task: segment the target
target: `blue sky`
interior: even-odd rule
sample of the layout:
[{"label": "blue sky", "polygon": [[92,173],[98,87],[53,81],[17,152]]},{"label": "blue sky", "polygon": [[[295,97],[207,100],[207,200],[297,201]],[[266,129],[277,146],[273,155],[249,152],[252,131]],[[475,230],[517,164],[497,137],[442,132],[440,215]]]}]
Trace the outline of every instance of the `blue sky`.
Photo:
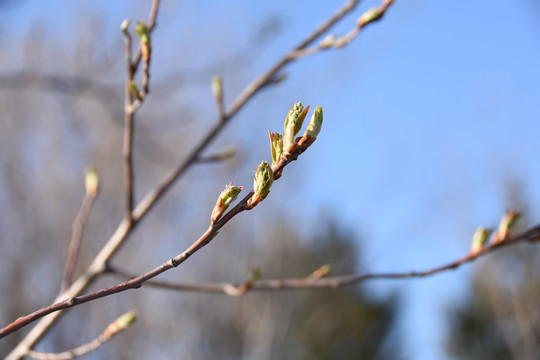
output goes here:
[{"label": "blue sky", "polygon": [[[265,134],[266,128],[280,129],[283,115],[293,102],[300,100],[313,106],[323,105],[325,120],[323,131],[314,146],[291,171],[290,179],[284,178],[275,193],[296,200],[309,198],[301,224],[309,234],[322,210],[338,215],[338,220],[362,238],[364,268],[374,271],[422,270],[454,260],[467,252],[474,229],[479,225],[494,226],[505,210],[513,205],[507,202],[506,187],[509,181],[518,183],[530,207],[529,217],[534,220],[540,215],[540,209],[533,205],[540,197],[539,145],[540,93],[540,25],[538,18],[539,5],[534,1],[479,1],[475,2],[396,0],[382,21],[370,27],[345,49],[321,54],[296,62],[285,69],[289,76],[283,84],[264,91],[243,108],[217,144],[226,144],[227,132],[235,126],[245,129],[247,142],[252,133]],[[154,77],[163,81],[172,73],[204,64],[215,63],[249,43],[253,33],[272,15],[279,20],[279,33],[256,51],[243,76],[232,74],[224,80],[228,102],[246,85],[246,81],[265,70],[339,6],[341,1],[285,1],[267,2],[233,1],[164,1],[155,38]],[[98,15],[108,50],[122,43],[117,28],[124,18],[147,19],[147,2],[115,1],[70,2],[66,1],[25,1],[20,7],[0,9],[0,30],[14,46],[37,21],[45,26],[47,38],[67,47],[76,35],[85,31],[80,25],[87,15]],[[383,293],[390,288],[402,291],[406,310],[402,325],[408,332],[405,357],[413,359],[444,359],[445,309],[465,295],[474,264],[453,272],[426,279],[372,284],[373,291]],[[347,32],[361,13],[379,2],[366,0],[332,32],[338,35]],[[211,103],[209,87],[202,87],[186,96]],[[253,113],[265,112],[264,121],[254,121]],[[213,120],[213,109],[205,109],[201,114]],[[257,158],[268,152],[266,148],[252,155]],[[211,48],[204,46],[211,39],[215,42]]]}]

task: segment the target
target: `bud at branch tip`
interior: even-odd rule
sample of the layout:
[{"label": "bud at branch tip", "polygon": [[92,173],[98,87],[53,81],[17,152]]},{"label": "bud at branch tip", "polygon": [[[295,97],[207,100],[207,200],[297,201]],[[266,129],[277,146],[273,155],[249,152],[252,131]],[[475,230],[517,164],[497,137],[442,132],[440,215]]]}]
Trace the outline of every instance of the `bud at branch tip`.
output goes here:
[{"label": "bud at branch tip", "polygon": [[311,119],[310,123],[307,128],[305,134],[305,136],[309,138],[316,139],[316,138],[320,131],[322,126],[323,119],[323,115],[322,106],[317,106]]},{"label": "bud at branch tip", "polygon": [[86,170],[85,177],[85,182],[86,194],[95,196],[96,194],[97,196],[99,181],[98,175],[95,169],[96,168],[91,167]]},{"label": "bud at branch tip", "polygon": [[309,110],[309,106],[304,109],[302,104],[299,102],[294,104],[287,115],[285,122],[284,129],[283,144],[285,149],[289,149],[290,145],[294,143],[294,139],[302,127],[305,118]]}]

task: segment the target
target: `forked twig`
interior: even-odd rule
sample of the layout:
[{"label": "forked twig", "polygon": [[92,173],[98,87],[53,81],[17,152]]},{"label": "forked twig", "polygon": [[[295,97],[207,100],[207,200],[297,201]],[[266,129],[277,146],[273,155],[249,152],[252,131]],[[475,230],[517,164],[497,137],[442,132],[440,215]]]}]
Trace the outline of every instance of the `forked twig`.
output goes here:
[{"label": "forked twig", "polygon": [[[214,223],[212,223],[199,239],[192,244],[188,249],[154,269],[144,274],[125,282],[88,294],[69,298],[52,305],[45,307],[30,314],[19,318],[7,326],[0,330],[0,339],[24,326],[49,314],[104,297],[128,290],[140,288],[145,282],[161,274],[162,273],[178,266],[210,242],[224,225],[234,217],[245,210],[250,210],[256,206],[259,202],[250,202],[255,193],[252,190],[235,206]],[[276,180],[280,177],[276,174],[281,174],[284,167],[293,161],[309,147],[313,141],[307,141],[305,142],[300,142],[291,154],[284,154],[282,158],[276,163],[272,165],[272,171],[276,176]]]},{"label": "forked twig", "polygon": [[[199,159],[202,152],[214,139],[233,116],[261,89],[272,82],[272,80],[283,67],[295,59],[287,53],[282,59],[253,81],[239,94],[229,107],[221,121],[214,125],[199,143],[176,168],[171,171],[158,185],[143,198],[133,210],[130,217],[123,220],[84,273],[61,295],[56,298],[54,303],[68,298],[74,298],[78,295],[100,274],[105,272],[107,262],[117,251],[138,223],[153,207],[163,196],[186,170]],[[40,320],[12,352],[7,359],[19,359],[28,353],[29,349],[34,345],[57,320],[61,312],[56,312]],[[356,6],[359,0],[353,0],[348,2],[333,15],[325,21],[303,41],[290,52],[300,50],[308,46],[317,38],[341,19]],[[154,29],[159,6],[159,0],[153,0],[148,26],[149,32]],[[136,72],[141,59],[140,48],[132,61],[132,72]]]}]

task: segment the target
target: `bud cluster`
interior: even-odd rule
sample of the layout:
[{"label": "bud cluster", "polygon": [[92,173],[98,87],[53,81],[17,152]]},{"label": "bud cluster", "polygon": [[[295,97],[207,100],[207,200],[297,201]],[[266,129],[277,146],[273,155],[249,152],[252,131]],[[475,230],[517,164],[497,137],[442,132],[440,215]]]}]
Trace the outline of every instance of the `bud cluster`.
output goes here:
[{"label": "bud cluster", "polygon": [[[291,160],[289,157],[295,150],[299,148],[303,151],[315,140],[321,129],[323,119],[322,106],[317,107],[305,132],[302,137],[295,138],[302,128],[303,122],[309,110],[309,106],[305,107],[299,102],[292,106],[286,117],[284,127],[284,134],[276,133],[269,130],[268,133],[271,147],[272,167],[268,162],[264,161],[258,166],[255,175],[253,186],[253,194],[246,204],[245,209],[251,209],[264,199],[268,194],[274,180],[279,178],[281,174],[281,169],[278,164],[282,159]],[[244,187],[234,187],[231,182],[220,195],[212,212],[211,219],[211,223],[214,224],[220,219],[230,204]],[[222,96],[221,81],[220,77],[214,77],[212,85],[214,97],[220,102]]]},{"label": "bud cluster", "polygon": [[317,107],[303,136],[295,139],[296,135],[300,132],[305,118],[309,110],[310,106],[305,107],[299,102],[292,106],[287,115],[284,126],[284,135],[283,135],[269,131],[269,137],[271,145],[271,149],[273,165],[277,163],[282,157],[292,153],[298,146],[303,144],[308,146],[315,140],[321,129],[323,118],[322,106]]}]

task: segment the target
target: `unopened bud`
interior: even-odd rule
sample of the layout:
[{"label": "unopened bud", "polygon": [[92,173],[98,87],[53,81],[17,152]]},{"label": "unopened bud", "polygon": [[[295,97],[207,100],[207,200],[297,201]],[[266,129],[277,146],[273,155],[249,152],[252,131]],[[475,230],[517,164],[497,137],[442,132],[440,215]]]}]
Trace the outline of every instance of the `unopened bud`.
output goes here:
[{"label": "unopened bud", "polygon": [[122,31],[126,32],[130,24],[130,20],[128,19],[124,19],[126,20],[123,20],[120,27],[121,31]]},{"label": "unopened bud", "polygon": [[502,241],[507,238],[510,234],[511,229],[512,229],[521,215],[514,209],[510,209],[512,210],[507,211],[501,220],[499,226],[495,235],[493,239],[493,243],[498,243]]},{"label": "unopened bud", "polygon": [[212,79],[212,92],[216,102],[220,103],[223,101],[222,92],[222,80],[221,76],[217,75],[215,75]]},{"label": "unopened bud", "polygon": [[268,162],[264,161],[258,166],[255,176],[253,188],[254,194],[248,203],[248,207],[252,207],[264,199],[268,195],[271,186],[273,182],[273,173],[271,168]]},{"label": "unopened bud", "polygon": [[283,145],[286,150],[290,144],[294,143],[295,136],[296,136],[302,127],[305,118],[309,109],[309,105],[305,110],[300,102],[293,105],[288,114],[285,123],[284,128]]},{"label": "unopened bud", "polygon": [[269,130],[268,131],[271,146],[272,164],[274,164],[278,162],[282,156],[283,152],[283,140],[282,135],[278,133],[274,133]]},{"label": "unopened bud", "polygon": [[117,319],[108,326],[104,333],[106,337],[111,337],[122,331],[126,329],[133,323],[137,320],[137,315],[135,311],[131,311],[124,314]]},{"label": "unopened bud", "polygon": [[144,60],[147,62],[149,61],[151,48],[150,35],[149,29],[148,28],[146,24],[142,22],[138,22],[136,27],[135,30],[138,35],[140,40],[141,50],[141,54]]},{"label": "unopened bud", "polygon": [[129,88],[131,93],[136,99],[141,100],[141,96],[138,88],[137,87],[136,83],[132,80],[129,83]]},{"label": "unopened bud", "polygon": [[305,134],[305,136],[310,138],[317,139],[316,138],[320,131],[322,126],[323,119],[323,115],[322,106],[317,106],[311,119],[310,123],[307,128]]},{"label": "unopened bud", "polygon": [[257,281],[260,280],[262,276],[262,271],[261,273],[260,269],[254,269],[250,272],[249,277],[247,283],[250,287],[251,286]]},{"label": "unopened bud", "polygon": [[326,264],[313,271],[309,277],[311,279],[320,279],[327,276],[332,270],[332,266],[330,264]]},{"label": "unopened bud", "polygon": [[332,46],[336,40],[336,36],[334,35],[327,35],[321,42],[321,47],[324,48],[328,48]]},{"label": "unopened bud", "polygon": [[232,182],[227,185],[226,189],[222,191],[220,195],[212,212],[211,218],[211,222],[214,223],[221,217],[228,207],[230,203],[232,203],[243,188],[243,186],[238,187],[232,186]]},{"label": "unopened bud", "polygon": [[90,195],[95,196],[97,195],[99,183],[99,179],[96,170],[93,168],[88,168],[86,171],[85,178],[85,182],[86,194]]},{"label": "unopened bud", "polygon": [[489,237],[492,232],[492,230],[486,229],[482,227],[479,227],[475,232],[473,236],[471,247],[471,253],[475,254],[479,252],[485,245],[486,244]]},{"label": "unopened bud", "polygon": [[383,12],[377,8],[371,8],[363,14],[361,16],[358,21],[358,26],[362,27],[369,23],[377,20],[381,18],[383,14]]}]

